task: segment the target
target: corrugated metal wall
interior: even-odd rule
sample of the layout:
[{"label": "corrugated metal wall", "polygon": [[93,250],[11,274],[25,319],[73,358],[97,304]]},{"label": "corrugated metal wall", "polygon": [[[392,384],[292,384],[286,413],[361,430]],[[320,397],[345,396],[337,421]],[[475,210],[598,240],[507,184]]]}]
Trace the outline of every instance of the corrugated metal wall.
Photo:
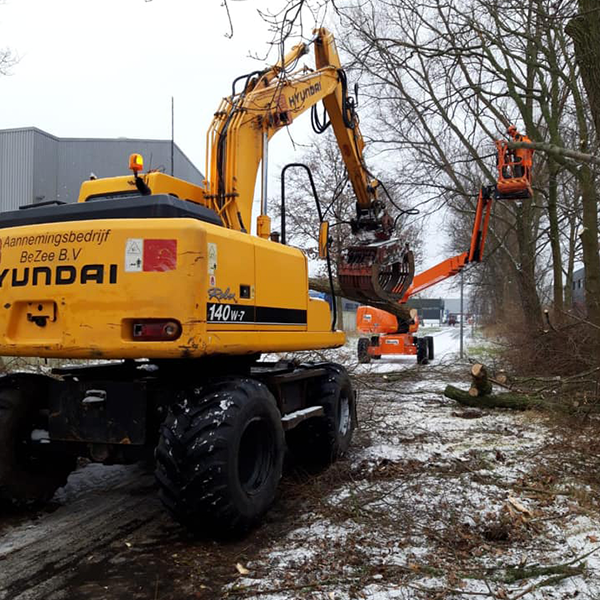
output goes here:
[{"label": "corrugated metal wall", "polygon": [[[0,211],[13,210],[22,205],[57,199],[66,202],[76,202],[81,183],[93,173],[98,177],[108,177],[128,174],[128,156],[134,152],[143,153],[145,160],[145,169],[162,167],[166,173],[171,173],[171,142],[162,140],[96,139],[60,139],[33,128],[0,131]],[[200,185],[203,181],[203,175],[176,145],[173,149],[174,175]]]},{"label": "corrugated metal wall", "polygon": [[56,199],[57,189],[58,165],[58,147],[59,143],[58,139],[43,132],[35,130],[34,135],[33,178],[33,190],[32,197],[28,203],[52,200]]},{"label": "corrugated metal wall", "polygon": [[24,203],[29,202],[33,199],[33,183],[34,129],[25,130],[8,130],[1,132],[0,139],[0,210],[14,210]]}]

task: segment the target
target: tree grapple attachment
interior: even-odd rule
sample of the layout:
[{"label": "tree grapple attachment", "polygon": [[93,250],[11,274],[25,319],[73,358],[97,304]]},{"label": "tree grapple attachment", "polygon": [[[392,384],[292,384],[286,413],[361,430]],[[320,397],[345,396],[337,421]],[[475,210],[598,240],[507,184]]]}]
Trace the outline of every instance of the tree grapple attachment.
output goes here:
[{"label": "tree grapple attachment", "polygon": [[407,245],[397,240],[375,242],[368,244],[352,246],[347,249],[338,270],[338,281],[344,295],[357,301],[365,303],[387,302],[392,303],[398,302],[403,296],[411,284],[414,276],[414,257]]}]

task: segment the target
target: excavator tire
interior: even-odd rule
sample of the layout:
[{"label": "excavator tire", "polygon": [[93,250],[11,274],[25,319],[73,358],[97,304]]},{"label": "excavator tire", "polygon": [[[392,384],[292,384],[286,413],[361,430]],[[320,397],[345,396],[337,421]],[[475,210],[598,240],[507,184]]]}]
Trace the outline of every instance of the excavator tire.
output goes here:
[{"label": "excavator tire", "polygon": [[433,336],[426,336],[425,339],[427,340],[428,354],[428,360],[430,361],[434,359],[434,340]]},{"label": "excavator tire", "polygon": [[370,345],[370,340],[367,338],[359,338],[357,348],[358,362],[362,364],[367,364],[371,362],[371,357],[368,352],[368,348]]},{"label": "excavator tire", "polygon": [[265,385],[255,380],[243,377],[227,377],[210,382],[173,407],[161,427],[161,435],[156,451],[156,474],[162,502],[176,520],[193,533],[199,535],[224,536],[245,531],[256,523],[273,502],[281,475],[285,447],[281,416],[273,396]]},{"label": "excavator tire", "polygon": [[8,376],[0,379],[0,504],[18,508],[33,508],[50,500],[58,488],[65,484],[70,473],[76,467],[76,458],[72,456],[53,452],[50,443],[42,443],[32,439],[48,429],[48,380],[44,376],[24,374]]},{"label": "excavator tire", "polygon": [[428,357],[429,351],[427,339],[425,337],[421,337],[416,340],[417,346],[417,364],[424,365],[428,364]]},{"label": "excavator tire", "polygon": [[332,363],[324,366],[328,372],[326,376],[316,380],[309,391],[312,404],[322,404],[325,416],[308,419],[287,433],[286,439],[289,451],[295,463],[310,467],[323,468],[333,463],[348,450],[356,423],[356,400],[350,379],[344,367]]}]

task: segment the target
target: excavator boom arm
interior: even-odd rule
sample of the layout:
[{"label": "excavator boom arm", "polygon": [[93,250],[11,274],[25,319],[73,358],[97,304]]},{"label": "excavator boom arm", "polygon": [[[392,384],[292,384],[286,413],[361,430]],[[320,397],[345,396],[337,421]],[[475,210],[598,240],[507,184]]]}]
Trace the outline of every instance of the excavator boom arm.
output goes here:
[{"label": "excavator boom arm", "polygon": [[266,214],[267,151],[270,138],[304,112],[323,100],[356,197],[356,218],[351,221],[352,233],[366,232],[357,244],[348,248],[338,271],[340,285],[346,296],[361,301],[398,301],[411,283],[415,271],[412,254],[405,244],[391,239],[395,223],[377,196],[378,180],[372,179],[363,159],[364,140],[361,134],[354,101],[348,94],[346,77],[341,65],[332,34],[325,29],[317,29],[314,41],[316,70],[305,69],[292,73],[288,72],[308,50],[308,44],[297,45],[278,63],[269,69],[247,75],[241,91],[224,99],[215,115],[208,133],[206,197],[210,207],[218,213],[227,228],[249,232],[258,167],[263,164],[261,212],[257,225],[258,236],[269,238],[271,222]]},{"label": "excavator boom arm", "polygon": [[357,201],[357,206],[366,211],[382,209],[376,198],[376,181],[371,181],[362,157],[364,143],[359,127],[358,118],[352,109],[353,104],[347,93],[345,78],[332,34],[324,29],[318,29],[314,40],[316,70],[287,74],[286,69],[309,51],[307,43],[295,46],[279,63],[249,79],[243,91],[224,99],[211,124],[208,135],[209,152],[206,165],[208,198],[227,226],[234,229],[247,230],[250,222],[258,168],[266,153],[265,145],[282,128],[291,124],[293,120],[322,100],[329,116]]}]

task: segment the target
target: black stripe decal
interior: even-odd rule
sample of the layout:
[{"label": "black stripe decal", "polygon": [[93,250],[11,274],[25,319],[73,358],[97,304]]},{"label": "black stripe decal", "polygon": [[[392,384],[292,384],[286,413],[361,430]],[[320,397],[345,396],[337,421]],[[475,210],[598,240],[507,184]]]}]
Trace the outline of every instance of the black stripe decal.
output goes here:
[{"label": "black stripe decal", "polygon": [[236,304],[218,303],[208,303],[207,304],[207,323],[241,323],[299,325],[307,325],[307,311],[300,309],[292,309],[272,307],[252,306],[245,306]]},{"label": "black stripe decal", "polygon": [[305,325],[307,322],[307,310],[291,309],[286,309],[271,307],[256,307],[256,323],[272,323],[295,324],[300,324]]}]

